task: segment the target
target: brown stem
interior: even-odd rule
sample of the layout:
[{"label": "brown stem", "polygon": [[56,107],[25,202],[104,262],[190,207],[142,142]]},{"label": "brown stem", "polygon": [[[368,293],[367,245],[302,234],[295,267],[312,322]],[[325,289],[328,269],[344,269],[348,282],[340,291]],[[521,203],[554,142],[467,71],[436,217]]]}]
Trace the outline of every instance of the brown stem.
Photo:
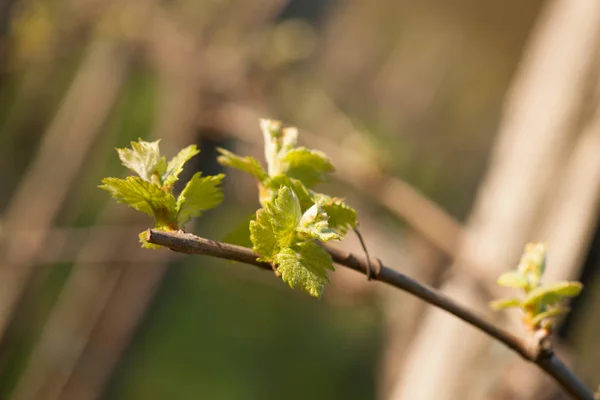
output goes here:
[{"label": "brown stem", "polygon": [[[421,284],[413,279],[378,262],[374,271],[370,269],[369,262],[363,257],[335,248],[324,246],[335,263],[365,274],[370,273],[371,279],[383,282],[407,292],[438,308],[442,309],[459,318],[502,343],[526,360],[536,364],[564,388],[574,399],[585,400],[594,400],[593,394],[572,371],[568,369],[554,353],[534,337],[527,339],[520,338],[507,331],[492,324],[479,315],[432,288]],[[272,270],[273,266],[269,263],[257,261],[258,255],[250,249],[243,247],[202,238],[189,233],[167,232],[149,229],[146,238],[149,243],[165,246],[174,251],[189,254],[201,254],[240,262],[257,266],[263,269]]]}]

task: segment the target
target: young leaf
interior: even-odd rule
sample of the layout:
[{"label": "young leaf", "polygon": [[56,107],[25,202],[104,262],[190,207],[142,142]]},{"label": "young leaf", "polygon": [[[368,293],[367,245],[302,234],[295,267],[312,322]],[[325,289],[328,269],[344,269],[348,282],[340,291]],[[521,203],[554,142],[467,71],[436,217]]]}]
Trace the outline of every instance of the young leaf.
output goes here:
[{"label": "young leaf", "polygon": [[282,249],[276,256],[274,260],[278,271],[281,275],[283,281],[293,288],[298,286],[307,293],[312,296],[317,298],[321,296],[326,282],[328,282],[327,274],[327,270],[333,270],[332,260],[328,253],[321,247],[314,242],[302,242],[292,248]]},{"label": "young leaf", "polygon": [[302,210],[306,210],[315,203],[312,198],[311,192],[305,187],[301,181],[289,177],[282,174],[281,175],[277,175],[266,180],[263,186],[262,193],[260,200],[262,205],[266,204],[272,200],[278,192],[281,187],[284,186],[291,188],[298,198]]},{"label": "young leaf", "polygon": [[345,235],[348,231],[358,225],[357,214],[355,210],[344,203],[343,199],[330,197],[322,194],[315,195],[315,202],[318,202],[325,211],[329,217],[329,227],[340,233],[341,235]]},{"label": "young leaf", "polygon": [[200,172],[196,172],[192,177],[179,196],[176,203],[177,221],[180,227],[184,225],[190,218],[201,215],[202,211],[216,207],[223,199],[223,194],[219,185],[225,176],[224,174],[202,177]]},{"label": "young leaf", "polygon": [[118,153],[123,165],[135,172],[145,181],[151,181],[152,175],[156,173],[160,176],[166,171],[166,158],[160,156],[159,149],[159,144],[160,140],[153,142],[148,142],[138,139],[138,142],[131,142],[131,148],[116,149]]},{"label": "young leaf", "polygon": [[298,199],[293,190],[285,186],[281,187],[275,200],[267,204],[266,209],[268,213],[275,237],[280,248],[291,246],[295,236],[295,230],[299,223],[302,215],[300,205]]},{"label": "young leaf", "polygon": [[553,317],[566,314],[571,310],[567,307],[556,307],[544,312],[538,314],[532,318],[530,322],[533,327],[537,327],[543,320]]},{"label": "young leaf", "polygon": [[265,261],[271,261],[278,251],[278,245],[271,221],[273,217],[272,216],[267,209],[259,209],[256,214],[256,218],[254,221],[250,221],[249,226],[251,243],[253,243],[253,251],[257,253],[261,256],[258,260]]},{"label": "young leaf", "polygon": [[293,148],[297,142],[298,133],[297,129],[291,127],[283,128],[281,122],[267,119],[260,119],[260,126],[263,133],[265,145],[265,157],[268,167],[268,175],[272,177],[283,173],[281,161],[282,156]]},{"label": "young leaf", "polygon": [[111,196],[121,203],[126,204],[157,219],[170,219],[175,210],[175,199],[171,194],[161,190],[158,186],[146,181],[139,177],[130,176],[125,179],[113,178],[104,178],[101,185],[99,187],[109,192]]},{"label": "young leaf", "polygon": [[541,304],[548,305],[553,305],[565,298],[577,296],[582,290],[583,286],[580,282],[566,281],[553,283],[547,286],[537,288],[530,292],[524,300],[523,305],[525,307],[533,309]]},{"label": "young leaf", "polygon": [[518,265],[517,270],[521,272],[523,275],[528,276],[531,281],[538,282],[545,271],[546,261],[546,247],[544,243],[529,243],[525,246],[525,250]]},{"label": "young leaf", "polygon": [[490,307],[495,310],[505,309],[509,308],[520,307],[521,305],[521,300],[518,298],[509,298],[505,299],[502,299],[493,301],[489,303]]},{"label": "young leaf", "polygon": [[194,156],[200,153],[200,150],[196,149],[196,145],[191,145],[181,150],[176,156],[174,156],[168,163],[165,171],[162,175],[162,182],[163,186],[171,186],[177,181],[180,174],[183,170],[183,167],[186,162]]},{"label": "young leaf", "polygon": [[516,271],[509,271],[504,273],[498,278],[497,283],[498,285],[517,289],[521,288],[525,288],[530,284],[527,280],[520,272]]},{"label": "young leaf", "polygon": [[253,157],[248,156],[244,157],[241,157],[225,149],[217,148],[217,149],[221,154],[216,160],[222,165],[241,170],[249,173],[262,182],[268,178],[268,175],[258,161]]},{"label": "young leaf", "polygon": [[306,211],[302,216],[297,231],[311,238],[325,242],[335,239],[340,241],[341,235],[328,227],[328,216],[319,204],[315,204]]},{"label": "young leaf", "polygon": [[329,159],[324,153],[314,150],[310,150],[304,147],[299,147],[288,151],[281,159],[285,173],[290,177],[300,180],[308,189],[318,183],[326,180],[325,174],[335,170]]}]

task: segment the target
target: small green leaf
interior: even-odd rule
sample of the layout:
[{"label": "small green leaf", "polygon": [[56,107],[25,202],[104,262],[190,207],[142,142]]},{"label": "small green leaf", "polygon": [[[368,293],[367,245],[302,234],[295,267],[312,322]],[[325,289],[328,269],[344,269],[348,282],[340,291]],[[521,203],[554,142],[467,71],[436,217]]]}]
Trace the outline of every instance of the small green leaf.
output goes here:
[{"label": "small green leaf", "polygon": [[111,196],[121,203],[126,204],[138,210],[163,221],[160,223],[167,223],[163,219],[171,220],[175,209],[175,199],[171,194],[164,191],[158,186],[146,181],[139,177],[130,176],[125,179],[113,178],[104,178],[101,185],[99,187],[109,192]]},{"label": "small green leaf", "polygon": [[279,191],[275,200],[267,204],[266,208],[269,214],[274,233],[279,246],[281,248],[290,246],[295,236],[295,230],[301,218],[301,209],[298,199],[293,190],[286,186],[282,186]]},{"label": "small green leaf", "polygon": [[329,227],[340,233],[341,235],[345,235],[348,231],[358,225],[357,214],[355,210],[344,203],[343,199],[332,197],[334,198],[321,194],[315,195],[315,202],[319,202],[329,217],[328,224],[329,222]]},{"label": "small green leaf", "polygon": [[546,247],[544,243],[528,243],[525,247],[525,249],[517,268],[523,275],[528,276],[532,280],[538,283],[545,270],[546,264]]},{"label": "small green leaf", "polygon": [[329,281],[327,275],[327,270],[334,270],[331,258],[325,250],[314,242],[302,242],[292,248],[285,248],[280,251],[274,259],[278,271],[281,275],[283,281],[293,288],[297,286],[310,295],[318,298],[322,295],[325,283]]},{"label": "small green leaf", "polygon": [[251,243],[252,241],[253,245],[252,250],[261,256],[260,261],[271,261],[278,251],[278,245],[271,221],[273,217],[272,216],[267,209],[259,209],[256,214],[256,218],[254,221],[250,221],[249,226]]},{"label": "small green leaf", "polygon": [[568,281],[561,281],[563,282],[558,282],[542,287],[540,287],[530,292],[523,303],[524,307],[535,308],[541,304],[548,305],[553,305],[565,298],[578,296],[584,286],[580,282]]},{"label": "small green leaf", "polygon": [[183,170],[184,164],[190,159],[201,152],[197,149],[195,145],[191,145],[181,150],[176,156],[171,159],[167,165],[166,170],[162,175],[162,184],[165,186],[171,186],[177,181],[180,174]]},{"label": "small green leaf", "polygon": [[567,314],[570,310],[570,307],[556,307],[546,311],[538,314],[532,318],[530,322],[532,326],[537,327],[543,320],[561,315]]},{"label": "small green leaf", "polygon": [[497,283],[498,285],[517,289],[520,288],[526,288],[529,283],[525,277],[521,273],[517,271],[509,271],[504,273],[498,278]]},{"label": "small green leaf", "polygon": [[334,171],[334,168],[329,159],[324,153],[316,150],[310,150],[304,147],[300,147],[291,150],[284,154],[281,159],[284,171],[289,177],[300,180],[305,186],[309,188],[320,182],[326,181],[326,173]]},{"label": "small green leaf", "polygon": [[298,198],[302,210],[306,210],[314,204],[311,196],[311,192],[303,185],[301,181],[289,177],[282,174],[271,177],[264,182],[268,193],[265,193],[261,200],[261,204],[265,204],[269,202],[274,198],[281,187],[286,186],[292,189]]},{"label": "small green leaf", "polygon": [[328,216],[319,204],[315,204],[306,211],[302,216],[297,231],[311,238],[324,242],[335,239],[336,240],[340,240],[342,236],[330,228],[328,227]]},{"label": "small green leaf", "polygon": [[223,199],[223,193],[219,186],[225,175],[221,174],[213,176],[202,177],[200,172],[196,172],[188,182],[178,198],[176,207],[177,215],[177,221],[180,227],[192,217],[200,216],[203,211],[216,207]]},{"label": "small green leaf", "polygon": [[217,150],[222,154],[216,160],[222,165],[241,170],[249,173],[262,182],[268,178],[268,175],[258,161],[253,157],[248,156],[244,157],[241,157],[225,149],[217,148]]},{"label": "small green leaf", "polygon": [[152,175],[156,173],[160,176],[166,171],[166,158],[160,156],[159,149],[159,144],[160,140],[153,142],[146,142],[139,138],[138,142],[131,142],[131,148],[116,149],[118,153],[123,165],[135,172],[145,181],[151,181]]},{"label": "small green leaf", "polygon": [[261,119],[259,122],[264,137],[265,147],[265,158],[267,162],[269,176],[275,176],[284,173],[281,158],[289,151],[296,146],[298,135],[298,130],[292,127],[283,128],[281,122],[273,120]]},{"label": "small green leaf", "polygon": [[497,310],[505,309],[509,308],[520,307],[521,305],[521,300],[518,298],[509,298],[505,299],[501,299],[490,302],[489,304],[492,309]]}]

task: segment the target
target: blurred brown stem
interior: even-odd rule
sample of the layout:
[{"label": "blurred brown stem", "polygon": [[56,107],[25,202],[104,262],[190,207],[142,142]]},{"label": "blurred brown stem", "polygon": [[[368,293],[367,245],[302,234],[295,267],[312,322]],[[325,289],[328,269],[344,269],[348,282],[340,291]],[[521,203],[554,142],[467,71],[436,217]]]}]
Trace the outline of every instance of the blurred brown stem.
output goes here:
[{"label": "blurred brown stem", "polygon": [[[492,324],[472,311],[432,288],[425,286],[405,275],[385,266],[379,262],[379,269],[370,272],[372,279],[381,281],[407,292],[438,308],[442,309],[455,316],[502,343],[525,359],[536,364],[557,382],[575,399],[594,400],[592,392],[555,356],[553,352],[542,347],[538,341],[532,338],[522,339]],[[263,269],[271,270],[273,266],[269,263],[257,261],[258,255],[250,249],[243,247],[202,238],[188,233],[166,232],[148,229],[146,239],[151,243],[168,247],[174,251],[189,254],[199,254],[236,261],[257,266]],[[351,253],[327,246],[326,249],[336,263],[364,274],[368,273],[370,265],[367,259]]]}]

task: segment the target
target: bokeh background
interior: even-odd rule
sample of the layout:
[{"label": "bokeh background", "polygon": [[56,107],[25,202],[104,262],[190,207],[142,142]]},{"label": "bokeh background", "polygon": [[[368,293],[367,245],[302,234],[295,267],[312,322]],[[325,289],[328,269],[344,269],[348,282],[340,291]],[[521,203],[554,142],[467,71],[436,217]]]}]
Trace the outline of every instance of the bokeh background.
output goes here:
[{"label": "bokeh background", "polygon": [[[188,144],[196,143],[203,150],[183,172],[227,173],[224,203],[188,226],[187,230],[213,239],[240,240],[236,233],[258,206],[256,185],[250,178],[216,164],[216,146],[262,158],[262,136],[257,125],[260,117],[279,119],[300,129],[301,143],[328,153],[338,170],[322,191],[343,197],[359,211],[361,229],[371,253],[395,268],[445,292],[519,333],[518,316],[493,314],[485,306],[496,290],[493,283],[500,272],[514,267],[526,241],[547,240],[549,248],[548,280],[579,279],[587,287],[557,331],[557,350],[591,387],[600,383],[600,283],[597,272],[600,261],[600,133],[599,86],[600,3],[595,0],[516,1],[278,0],[5,0],[0,8],[0,399],[403,399],[563,399],[565,395],[536,369],[466,325],[402,293],[339,268],[321,301],[289,289],[271,274],[250,267],[207,258],[140,249],[136,235],[152,223],[144,216],[113,201],[97,187],[103,177],[127,175],[114,150],[136,139],[161,140],[161,150],[169,157]],[[340,246],[360,253],[359,241],[351,234]]]}]

